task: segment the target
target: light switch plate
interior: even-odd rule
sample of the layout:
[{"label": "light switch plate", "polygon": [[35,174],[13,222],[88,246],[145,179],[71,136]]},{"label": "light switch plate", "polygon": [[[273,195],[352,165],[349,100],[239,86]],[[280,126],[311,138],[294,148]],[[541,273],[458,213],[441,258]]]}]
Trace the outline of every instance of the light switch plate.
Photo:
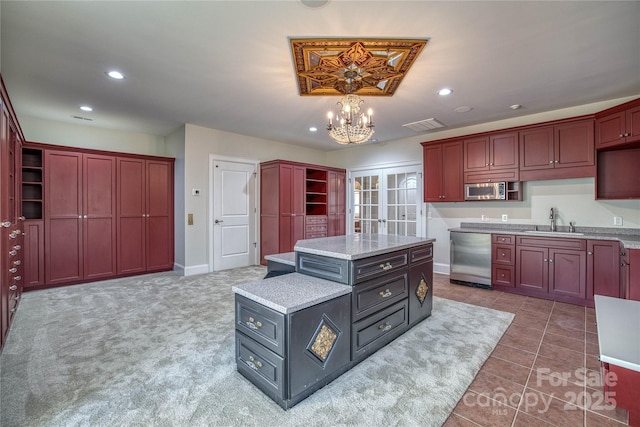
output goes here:
[{"label": "light switch plate", "polygon": [[188,215],[188,225],[193,225],[193,215],[194,214],[190,213]]},{"label": "light switch plate", "polygon": [[508,216],[507,214],[503,214],[502,216],[502,220],[503,222],[507,222],[508,220]]}]

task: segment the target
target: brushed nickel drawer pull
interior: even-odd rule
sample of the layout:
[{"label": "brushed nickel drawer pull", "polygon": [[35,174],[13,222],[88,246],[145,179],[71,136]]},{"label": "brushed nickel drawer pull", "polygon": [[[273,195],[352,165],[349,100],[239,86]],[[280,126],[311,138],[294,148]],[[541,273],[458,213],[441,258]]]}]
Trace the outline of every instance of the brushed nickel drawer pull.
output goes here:
[{"label": "brushed nickel drawer pull", "polygon": [[385,332],[391,329],[392,327],[390,323],[387,322],[379,326],[379,330]]},{"label": "brushed nickel drawer pull", "polygon": [[13,265],[19,266],[20,264],[21,266],[21,260],[15,260],[17,261],[13,261]]},{"label": "brushed nickel drawer pull", "polygon": [[17,253],[17,251],[15,250],[11,250],[10,252],[9,250],[9,255],[11,256],[15,256]]},{"label": "brushed nickel drawer pull", "polygon": [[385,289],[387,290],[381,291],[380,290],[379,294],[382,298],[386,298],[391,296],[392,294],[390,290],[389,289]]},{"label": "brushed nickel drawer pull", "polygon": [[254,318],[253,317],[249,317],[248,321],[246,323],[249,328],[255,330],[259,329],[262,325],[262,323],[258,321],[256,322]]},{"label": "brushed nickel drawer pull", "polygon": [[11,286],[10,286],[9,290],[12,291],[18,290],[17,289],[17,285],[13,285]]},{"label": "brushed nickel drawer pull", "polygon": [[13,279],[16,281],[19,281],[23,278],[20,276],[15,276]]},{"label": "brushed nickel drawer pull", "polygon": [[250,356],[248,361],[246,361],[246,363],[251,369],[256,370],[260,369],[262,367],[262,363],[259,361],[255,361],[255,358],[252,356]]},{"label": "brushed nickel drawer pull", "polygon": [[389,261],[385,264],[380,264],[379,266],[382,270],[386,270],[385,271],[390,269],[393,268]]},{"label": "brushed nickel drawer pull", "polygon": [[13,267],[14,268],[10,268],[9,270],[10,274],[11,272],[12,274],[17,272],[17,268]]},{"label": "brushed nickel drawer pull", "polygon": [[21,250],[21,245],[16,245],[12,248],[15,250]]}]

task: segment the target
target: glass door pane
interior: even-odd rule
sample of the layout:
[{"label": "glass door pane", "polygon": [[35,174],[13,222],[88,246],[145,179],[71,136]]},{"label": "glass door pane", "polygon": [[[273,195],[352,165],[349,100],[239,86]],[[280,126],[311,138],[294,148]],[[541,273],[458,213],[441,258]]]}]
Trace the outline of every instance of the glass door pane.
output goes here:
[{"label": "glass door pane", "polygon": [[417,172],[406,172],[394,173],[393,170],[385,171],[386,183],[386,202],[387,207],[386,224],[386,234],[408,236],[416,236],[417,206]]},{"label": "glass door pane", "polygon": [[357,233],[379,233],[379,193],[380,175],[370,172],[366,175],[354,176],[353,197],[353,231]]}]

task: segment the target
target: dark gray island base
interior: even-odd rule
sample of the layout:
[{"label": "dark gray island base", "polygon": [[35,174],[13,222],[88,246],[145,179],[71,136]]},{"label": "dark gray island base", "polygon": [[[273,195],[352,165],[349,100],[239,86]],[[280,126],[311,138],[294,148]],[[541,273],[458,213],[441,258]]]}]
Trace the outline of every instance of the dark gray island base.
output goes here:
[{"label": "dark gray island base", "polygon": [[433,255],[433,239],[358,234],[300,241],[295,246],[295,272],[233,287],[236,301],[236,359],[238,371],[284,409],[290,408],[342,374],[431,314],[432,307]]}]

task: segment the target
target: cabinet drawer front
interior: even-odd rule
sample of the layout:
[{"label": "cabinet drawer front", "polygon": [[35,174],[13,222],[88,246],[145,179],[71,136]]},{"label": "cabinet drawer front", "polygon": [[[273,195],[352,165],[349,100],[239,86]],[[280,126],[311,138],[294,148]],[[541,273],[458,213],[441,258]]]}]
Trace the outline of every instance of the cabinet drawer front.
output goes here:
[{"label": "cabinet drawer front", "polygon": [[236,330],[236,362],[238,371],[244,375],[254,384],[266,393],[280,399],[284,399],[286,396],[284,377],[285,367],[283,358],[270,351]]},{"label": "cabinet drawer front", "polygon": [[285,332],[284,315],[246,298],[236,294],[236,329],[243,332],[245,334],[279,355],[284,356],[284,338]]},{"label": "cabinet drawer front", "polygon": [[352,284],[356,284],[384,273],[388,273],[399,269],[404,268],[408,265],[408,251],[402,251],[389,254],[386,254],[353,262],[353,277]]},{"label": "cabinet drawer front", "polygon": [[349,261],[345,260],[298,252],[296,256],[296,266],[299,273],[305,274],[345,284],[349,284]]},{"label": "cabinet drawer front", "polygon": [[408,279],[406,271],[390,275],[386,275],[381,278],[371,280],[360,284],[355,287],[353,294],[353,320],[355,321],[363,318],[379,310],[389,306],[408,296]]},{"label": "cabinet drawer front", "polygon": [[321,215],[307,215],[305,219],[306,224],[308,225],[315,224],[313,225],[320,224],[327,224],[327,216]]},{"label": "cabinet drawer front", "polygon": [[492,243],[504,245],[514,245],[516,241],[516,236],[514,235],[505,235],[493,234],[492,237]]},{"label": "cabinet drawer front", "polygon": [[493,285],[513,287],[515,286],[514,267],[512,266],[503,266],[494,266],[492,272],[492,283]]},{"label": "cabinet drawer front", "polygon": [[549,238],[543,237],[539,237],[517,236],[517,244],[520,246],[534,246],[552,248],[570,249],[579,250],[586,250],[586,239],[562,238],[557,238],[553,237]]},{"label": "cabinet drawer front", "polygon": [[411,249],[409,257],[410,257],[410,262],[413,263],[419,262],[432,259],[433,255],[433,244],[428,244],[428,245],[415,248]]},{"label": "cabinet drawer front", "polygon": [[408,316],[407,301],[404,300],[373,315],[363,320],[353,324],[352,335],[352,350],[353,360],[362,357],[368,353],[374,352],[404,332],[408,326]]},{"label": "cabinet drawer front", "polygon": [[492,249],[493,254],[492,258],[494,264],[508,265],[513,265],[515,261],[515,246],[494,245]]}]

